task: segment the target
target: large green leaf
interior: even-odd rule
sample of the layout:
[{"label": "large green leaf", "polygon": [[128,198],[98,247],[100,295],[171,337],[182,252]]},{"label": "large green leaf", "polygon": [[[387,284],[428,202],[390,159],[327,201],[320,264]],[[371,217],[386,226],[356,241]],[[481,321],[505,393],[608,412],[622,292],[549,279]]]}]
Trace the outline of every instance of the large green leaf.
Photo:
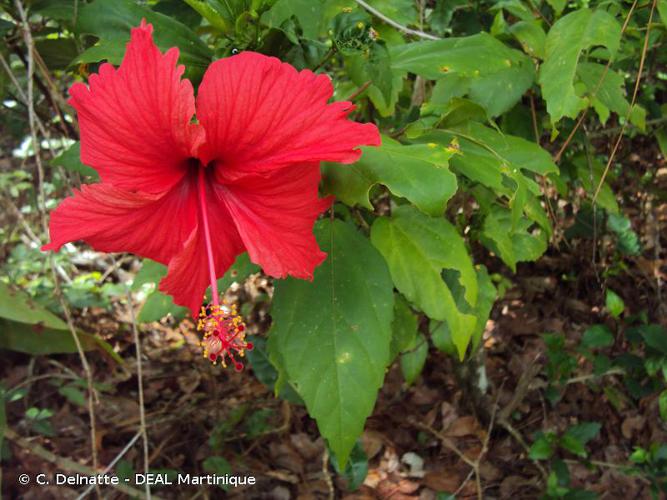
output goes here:
[{"label": "large green leaf", "polygon": [[[32,324],[0,319],[0,349],[6,349],[36,355],[63,353],[77,353],[77,347],[70,331],[66,329],[60,329],[45,327],[37,323]],[[95,336],[81,332],[76,333],[84,350],[89,350],[100,348],[105,351],[118,362],[122,362],[110,345]]]},{"label": "large green leaf", "polygon": [[339,221],[321,221],[316,226],[315,233],[320,246],[329,253],[327,260],[315,270],[313,282],[291,278],[277,283],[272,308],[273,326],[269,338],[269,350],[272,361],[304,400],[309,413],[317,422],[320,431],[343,466],[357,438],[361,434],[365,420],[371,413],[390,358],[391,328],[394,299],[391,278],[383,259],[368,241],[350,225]]},{"label": "large green leaf", "polygon": [[[475,270],[462,238],[453,225],[443,218],[431,218],[406,205],[395,209],[391,218],[381,217],[374,222],[371,232],[371,240],[386,259],[396,288],[409,300],[433,319],[447,321],[461,359],[463,357],[476,325],[476,318],[472,312],[477,302],[478,285]],[[444,280],[442,275],[444,270],[451,270],[457,275],[452,280],[454,286],[464,288],[462,304],[457,304],[453,291]]]},{"label": "large green leaf", "polygon": [[[70,353],[77,352],[77,348],[67,324],[58,317],[40,305],[34,302],[28,295],[21,291],[12,289],[4,283],[0,281],[0,349],[7,349],[35,355],[57,353]],[[81,332],[76,332],[84,350],[99,348],[103,350],[118,362],[122,362],[111,346],[98,337]]]},{"label": "large green leaf", "polygon": [[450,166],[471,180],[493,189],[497,194],[507,196],[510,200],[518,195],[525,197],[530,194],[524,205],[516,204],[517,210],[528,210],[532,207],[539,209],[532,211],[530,218],[544,220],[542,209],[530,201],[541,194],[539,186],[529,174],[547,175],[558,171],[549,153],[533,142],[514,136],[508,135],[474,121],[469,121],[462,125],[441,130],[436,130],[419,137],[419,142],[433,142],[443,146],[450,144],[456,139],[459,145],[459,153],[450,158]]},{"label": "large green leaf", "polygon": [[68,325],[58,317],[40,305],[31,300],[29,296],[20,290],[14,290],[4,283],[0,281],[0,318],[4,318],[15,322],[26,323],[32,325],[39,325],[40,328],[48,328],[62,330],[68,330]]},{"label": "large green leaf", "polygon": [[391,47],[392,68],[417,74],[430,79],[448,79],[451,85],[457,85],[462,89],[459,96],[467,93],[471,99],[484,107],[490,116],[497,116],[510,109],[521,97],[534,81],[534,69],[531,59],[519,51],[508,47],[487,33],[482,33],[468,37],[418,42]]},{"label": "large green leaf", "polygon": [[395,195],[406,198],[427,214],[441,215],[444,211],[448,200],[455,194],[457,187],[456,176],[448,170],[448,159],[455,153],[454,149],[434,144],[403,145],[387,137],[383,137],[382,146],[365,148],[362,157],[356,164],[349,166],[333,164],[324,166],[325,188],[348,205],[357,204],[369,209],[373,209],[368,197],[370,188],[377,183],[386,185]]},{"label": "large green leaf", "polygon": [[554,124],[564,117],[575,118],[579,112],[587,106],[587,101],[577,95],[574,85],[578,62],[584,51],[594,46],[603,46],[608,49],[610,58],[615,55],[620,44],[621,27],[614,17],[602,10],[579,9],[558,20],[549,31],[546,42],[545,60],[540,70],[539,81],[551,120]]},{"label": "large green leaf", "polygon": [[[122,53],[117,49],[129,41],[131,28],[138,26],[143,18],[154,26],[154,40],[161,50],[165,51],[172,47],[178,47],[180,51],[179,62],[186,66],[186,75],[196,81],[202,76],[212,59],[212,52],[196,33],[185,25],[176,20],[152,10],[131,0],[118,0],[110,1],[96,0],[89,4],[84,4],[80,9],[77,22],[77,32],[85,34],[90,34],[99,38],[104,47],[111,49],[104,55],[97,46],[92,48],[99,60],[104,59],[114,64],[121,62]],[[74,61],[89,59],[85,52]]]}]

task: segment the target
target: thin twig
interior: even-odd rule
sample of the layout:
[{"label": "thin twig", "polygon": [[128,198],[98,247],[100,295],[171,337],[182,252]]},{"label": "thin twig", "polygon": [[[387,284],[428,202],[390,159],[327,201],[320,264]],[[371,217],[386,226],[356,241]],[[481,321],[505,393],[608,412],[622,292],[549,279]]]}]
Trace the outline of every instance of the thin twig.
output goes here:
[{"label": "thin twig", "polygon": [[[150,462],[146,420],[146,416],[144,400],[143,383],[142,355],[140,339],[130,288],[125,283],[127,301],[132,325],[133,337],[135,345],[137,369],[137,379],[140,419],[138,432],[142,435],[143,449],[144,472],[148,474]],[[146,497],[150,500],[151,496],[150,486],[147,481],[145,485],[145,489]],[[118,266],[114,258],[111,257],[114,269],[118,270]]]},{"label": "thin twig", "polygon": [[565,381],[565,385],[567,385],[585,382],[591,380],[597,379],[608,376],[619,375],[624,375],[626,374],[625,370],[618,368],[614,368],[600,374],[590,374],[573,377]]},{"label": "thin twig", "polygon": [[344,100],[348,101],[352,101],[361,94],[372,84],[372,80],[368,80],[360,86],[351,94]]},{"label": "thin twig", "polygon": [[[593,132],[588,134],[589,139],[595,139],[605,137],[609,135],[613,135],[622,130],[623,129],[622,125],[617,127],[613,127],[607,128]],[[661,116],[663,117],[647,120],[646,119],[645,125],[647,129],[650,127],[667,123],[667,116]],[[636,125],[630,124],[626,126],[626,131],[628,127],[638,128]]]},{"label": "thin twig", "polygon": [[412,425],[428,432],[439,439],[442,445],[454,453],[465,463],[471,467],[475,467],[475,462],[464,454],[451,440],[439,431],[435,429],[431,426],[417,421],[410,417],[407,421]]},{"label": "thin twig", "polygon": [[[17,90],[18,94],[19,102],[25,106],[29,110],[30,107],[28,98],[12,71],[8,62],[0,52],[0,63],[14,86]],[[53,159],[57,156],[53,150],[50,139],[50,135],[43,123],[35,113],[34,119],[40,132],[47,140],[48,149]],[[34,104],[32,107],[34,112]],[[33,86],[29,84],[31,88]]]},{"label": "thin twig", "polygon": [[[84,476],[94,476],[98,474],[97,470],[83,465],[67,458],[59,456],[37,444],[30,441],[20,436],[9,428],[5,428],[4,433],[5,438],[15,443],[23,449],[47,461],[56,465],[59,469],[80,474]],[[120,484],[109,484],[109,486],[118,490],[132,497],[146,498],[143,492],[128,485],[119,483]],[[158,500],[156,496],[154,500]]]},{"label": "thin twig", "polygon": [[[499,424],[508,431],[511,436],[519,443],[529,456],[530,448],[527,444],[518,430],[514,428],[508,420],[499,419]],[[533,463],[539,471],[542,477],[545,485],[548,479],[548,473],[540,463],[536,459],[531,459]]]},{"label": "thin twig", "polygon": [[595,203],[614,159],[623,136],[633,108],[635,104],[641,80],[642,73],[647,53],[652,19],[657,4],[657,0],[653,0],[652,6],[650,12],[642,51],[638,70],[632,97],[625,119],[614,145],[606,165],[591,202]]},{"label": "thin twig", "polygon": [[[121,451],[109,464],[101,473],[101,475],[105,475],[111,471],[111,470],[116,464],[129,450],[136,442],[141,436],[141,430],[134,435],[134,436]],[[76,500],[81,500],[93,489],[94,485],[91,484],[78,496]]]},{"label": "thin twig", "polygon": [[[29,124],[38,176],[38,201],[44,234],[48,234],[48,229],[44,185],[44,170],[41,159],[40,146],[37,135],[35,114],[33,98],[33,85],[34,65],[32,55],[33,40],[26,12],[21,0],[15,0],[15,4],[19,13],[23,27],[23,33],[28,55],[27,66],[27,90],[25,94],[27,101]],[[90,423],[90,431],[92,463],[92,468],[96,471],[98,467],[98,461],[96,441],[96,428],[94,406],[95,390],[94,390],[92,373],[80,340],[74,326],[69,307],[62,293],[52,251],[48,256],[54,282],[54,290],[65,315],[67,324],[77,349],[85,375],[88,393],[88,399],[87,403]],[[95,489],[101,497],[99,486]]]},{"label": "thin twig", "polygon": [[440,40],[441,38],[424,32],[419,30],[415,30],[407,27],[393,20],[364,1],[362,0],[355,0],[357,4],[386,23],[407,34],[430,40]]}]

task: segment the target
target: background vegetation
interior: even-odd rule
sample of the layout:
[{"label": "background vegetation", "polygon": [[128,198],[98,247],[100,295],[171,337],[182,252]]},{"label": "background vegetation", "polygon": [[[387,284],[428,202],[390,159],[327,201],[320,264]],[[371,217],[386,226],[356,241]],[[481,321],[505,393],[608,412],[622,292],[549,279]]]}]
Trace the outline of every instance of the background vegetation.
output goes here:
[{"label": "background vegetation", "polygon": [[[220,496],[219,488],[146,487],[128,482],[118,488],[92,489],[19,485],[18,474],[109,471],[123,478],[143,471],[255,474],[258,485],[227,492],[245,498],[587,498],[658,498],[667,488],[667,352],[665,281],[667,270],[667,66],[667,0],[563,0],[165,0],[153,1],[1,0],[0,5],[1,66],[0,212],[0,437],[3,493],[9,497],[64,498],[70,495],[193,497]],[[78,185],[97,181],[97,172],[80,162],[76,118],[66,102],[68,86],[96,72],[101,61],[120,64],[131,29],[144,18],[154,26],[156,43],[163,50],[177,46],[195,88],[211,60],[251,49],[333,77],[336,100],[353,100],[356,120],[376,123],[384,136],[381,148],[365,148],[362,160],[351,166],[323,164],[322,192],[337,196],[333,211],[316,224],[317,241],[330,255],[311,281],[268,279],[243,255],[221,280],[220,287],[241,308],[256,346],[242,375],[221,370],[201,359],[192,320],[156,288],[165,267],[130,255],[105,255],[76,243],[51,256],[41,252],[49,211]]]}]

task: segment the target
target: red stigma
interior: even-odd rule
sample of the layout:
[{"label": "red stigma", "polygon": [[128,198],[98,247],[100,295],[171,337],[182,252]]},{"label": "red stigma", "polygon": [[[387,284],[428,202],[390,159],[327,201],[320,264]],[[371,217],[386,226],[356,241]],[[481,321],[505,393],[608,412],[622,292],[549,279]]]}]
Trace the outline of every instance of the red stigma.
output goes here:
[{"label": "red stigma", "polygon": [[200,344],[203,348],[203,355],[216,365],[219,359],[223,367],[227,367],[227,361],[232,362],[236,371],[242,371],[244,365],[236,358],[244,356],[246,350],[253,350],[253,344],[245,341],[245,328],[241,316],[237,313],[236,306],[219,305],[213,304],[202,308],[199,318],[197,329],[203,332],[204,338]]}]

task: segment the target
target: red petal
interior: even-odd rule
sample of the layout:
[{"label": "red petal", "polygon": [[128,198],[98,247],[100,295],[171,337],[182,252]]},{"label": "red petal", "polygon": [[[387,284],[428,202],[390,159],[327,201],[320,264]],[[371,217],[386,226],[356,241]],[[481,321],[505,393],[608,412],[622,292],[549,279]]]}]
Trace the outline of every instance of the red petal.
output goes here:
[{"label": "red petal", "polygon": [[281,63],[278,59],[251,52],[244,53],[216,61],[208,69],[200,86],[197,98],[197,117],[206,131],[206,152],[201,159],[206,163],[214,158],[224,165],[216,172],[220,180],[228,180],[247,173],[256,173],[281,167],[292,163],[322,161],[354,162],[361,155],[358,145],[380,145],[378,129],[372,124],[361,124],[348,120],[347,116],[355,107],[349,102],[326,103],[333,93],[331,81],[327,75],[316,75],[308,70],[299,72],[289,64]]},{"label": "red petal", "polygon": [[[164,292],[172,295],[175,303],[189,308],[195,318],[199,313],[206,290],[210,283],[209,270],[203,226],[203,222],[199,213],[197,227],[187,240],[181,252],[176,255],[169,263],[167,276],[160,282],[159,289]],[[216,277],[221,277],[233,263],[237,255],[244,251],[243,244],[235,227],[230,214],[219,198],[219,193],[207,182],[206,203],[210,230]]]},{"label": "red petal", "polygon": [[43,250],[57,250],[65,243],[77,240],[84,240],[97,250],[105,252],[131,252],[166,264],[182,247],[183,243],[196,227],[197,207],[196,194],[190,190],[197,186],[188,180],[165,194],[160,195],[126,191],[107,184],[85,185],[71,197],[67,198],[50,215],[50,243],[44,246]]},{"label": "red petal", "polygon": [[291,276],[312,279],[314,268],[326,258],[326,253],[321,251],[313,234],[313,225],[319,214],[330,206],[331,199],[318,199],[318,186],[320,179],[320,172],[318,163],[309,163],[273,171],[265,175],[248,175],[222,188],[223,196],[245,246],[253,262],[261,265],[265,273],[275,277]]},{"label": "red petal", "polygon": [[131,38],[122,63],[117,71],[111,64],[101,65],[98,75],[90,76],[88,89],[83,83],[75,83],[70,90],[70,104],[77,110],[81,136],[81,161],[97,170],[103,180],[122,188],[155,193],[166,191],[183,177],[186,171],[183,167],[184,161],[193,154],[203,139],[203,129],[190,123],[195,108],[192,84],[187,80],[180,80],[185,67],[176,65],[179,53],[175,47],[162,55],[152,40],[152,26],[143,22],[140,27],[132,29]]}]

